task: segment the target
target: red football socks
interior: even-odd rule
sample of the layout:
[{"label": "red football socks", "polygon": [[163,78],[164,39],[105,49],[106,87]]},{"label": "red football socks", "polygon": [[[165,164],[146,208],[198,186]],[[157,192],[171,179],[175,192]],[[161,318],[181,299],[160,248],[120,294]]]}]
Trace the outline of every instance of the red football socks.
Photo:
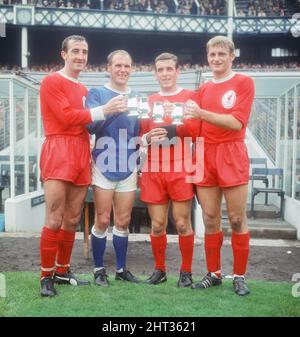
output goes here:
[{"label": "red football socks", "polygon": [[153,236],[152,234],[150,235],[152,250],[155,261],[155,269],[159,269],[163,271],[166,271],[165,259],[165,255],[167,246],[167,236],[166,234],[159,236]]},{"label": "red football socks", "polygon": [[58,245],[58,230],[55,231],[44,226],[42,230],[40,242],[40,246],[41,268],[41,278],[45,277],[52,276],[55,270],[55,263]]},{"label": "red football socks", "polygon": [[205,248],[206,260],[207,270],[215,274],[219,277],[221,276],[221,249],[223,241],[223,232],[221,231],[213,234],[205,234],[205,245],[204,243]]},{"label": "red football socks", "polygon": [[233,253],[233,274],[240,275],[244,275],[246,271],[247,264],[249,252],[249,246],[250,236],[249,232],[241,234],[238,234],[234,232],[232,232],[232,236],[231,240]]},{"label": "red football socks", "polygon": [[75,232],[72,232],[66,231],[61,228],[58,234],[58,241],[57,260],[56,265],[57,267],[56,272],[62,274],[67,272],[69,268],[72,250],[75,238]]},{"label": "red football socks", "polygon": [[179,235],[179,245],[181,253],[182,261],[180,270],[183,271],[187,272],[191,272],[192,266],[192,262],[194,247],[194,233],[191,234],[187,236],[183,236]]}]

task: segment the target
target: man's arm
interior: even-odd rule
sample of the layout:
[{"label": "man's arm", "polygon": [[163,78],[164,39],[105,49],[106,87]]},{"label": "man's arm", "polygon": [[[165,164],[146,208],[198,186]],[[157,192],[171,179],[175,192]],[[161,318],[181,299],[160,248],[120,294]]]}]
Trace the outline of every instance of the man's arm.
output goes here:
[{"label": "man's arm", "polygon": [[61,124],[68,126],[84,125],[92,121],[91,113],[90,113],[89,109],[76,109],[71,106],[67,98],[61,88],[60,82],[53,78],[47,77],[43,81],[40,88],[41,104],[42,105],[44,104],[50,108],[51,112],[55,114],[55,118],[57,118]]},{"label": "man's arm", "polygon": [[[88,93],[85,104],[86,108],[93,108],[100,105],[101,106],[100,98],[98,95],[97,89],[92,88]],[[86,127],[89,133],[91,134],[95,134],[97,130],[98,130],[102,127],[104,122],[103,120],[98,120],[100,121],[94,121],[86,125]],[[102,111],[103,113],[103,108]]]},{"label": "man's arm", "polygon": [[95,109],[99,109],[102,114],[101,121],[99,118],[93,122],[88,124],[87,127],[89,133],[94,134],[98,129],[102,127],[106,118],[110,115],[112,115],[127,111],[128,110],[126,98],[122,95],[119,95],[112,98],[104,104],[100,94],[99,90],[93,87],[89,92],[87,96],[86,103],[86,107],[91,108],[91,110]]},{"label": "man's arm", "polygon": [[140,127],[139,134],[142,140],[142,143],[144,147],[145,147],[152,144],[151,143],[158,141],[161,141],[166,138],[167,134],[167,130],[163,128],[159,128],[161,127],[151,129],[150,124],[150,119],[141,119],[140,122]]},{"label": "man's arm", "polygon": [[188,118],[197,118],[207,122],[210,124],[226,129],[235,130],[240,130],[243,126],[243,124],[236,118],[232,115],[231,114],[227,115],[220,114],[202,109],[199,107],[197,103],[191,100],[188,100],[185,112],[185,117]]},{"label": "man's arm", "polygon": [[[161,127],[162,128],[156,128],[152,129],[148,132],[143,134],[142,137],[142,143],[145,147],[150,145],[153,143],[162,141],[166,139],[167,137],[168,132],[165,128]],[[141,136],[141,133],[140,134]]]},{"label": "man's arm", "polygon": [[243,81],[237,94],[237,100],[235,106],[231,110],[229,114],[220,114],[216,112],[208,111],[200,108],[198,104],[195,101],[191,100],[188,101],[186,106],[185,117],[190,118],[198,118],[211,124],[225,129],[236,130],[240,130],[241,128],[246,127],[248,122],[254,97],[254,83],[252,79],[247,76]]},{"label": "man's arm", "polygon": [[85,108],[80,109],[72,107],[68,99],[65,94],[61,88],[60,82],[56,79],[52,77],[46,77],[43,81],[41,85],[40,93],[41,99],[41,104],[46,104],[55,115],[62,125],[70,126],[85,125],[93,121],[98,120],[102,120],[105,118],[101,107],[97,106],[89,109]]}]

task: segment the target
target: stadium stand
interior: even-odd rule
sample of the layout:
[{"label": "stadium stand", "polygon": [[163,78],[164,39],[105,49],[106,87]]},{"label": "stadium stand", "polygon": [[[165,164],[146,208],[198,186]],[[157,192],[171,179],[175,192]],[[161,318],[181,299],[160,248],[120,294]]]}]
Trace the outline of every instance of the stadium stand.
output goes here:
[{"label": "stadium stand", "polygon": [[297,1],[273,0],[236,0],[235,2],[238,16],[244,16],[240,13],[244,13],[246,17],[247,16],[261,16],[259,17],[268,16],[291,16],[298,11],[297,10],[299,3],[297,5]]},{"label": "stadium stand", "polygon": [[[234,69],[238,70],[255,71],[289,71],[293,70],[300,71],[300,63],[294,62],[287,62],[289,63],[267,64],[234,63]],[[25,72],[38,73],[45,73],[59,70],[63,66],[60,64],[43,64],[41,65],[35,65],[28,68]],[[183,63],[179,67],[180,71],[189,71],[194,70],[209,71],[208,65],[199,64]],[[152,72],[154,69],[153,64],[141,63],[136,63],[133,67],[133,72]],[[106,72],[106,65],[104,64],[99,65],[87,65],[85,72],[95,73],[100,72]],[[10,71],[14,72],[23,71],[25,70],[16,65],[12,66],[2,65],[0,63],[0,71]]]},{"label": "stadium stand", "polygon": [[[215,16],[226,15],[227,2],[224,0],[196,0],[181,0],[177,1],[171,0],[106,0],[102,1],[98,0],[28,0],[28,5],[43,7],[70,8],[103,10],[116,11],[132,11],[153,13],[162,14],[167,13],[171,14],[173,13],[187,15]],[[298,11],[300,6],[298,1],[272,0],[235,0],[236,16],[256,16],[260,17],[271,16],[291,16]],[[7,5],[22,4],[22,0],[1,0],[0,4]]]},{"label": "stadium stand", "polygon": [[[147,12],[160,14],[167,13],[173,13],[187,15],[191,14],[196,15],[198,14],[203,15],[225,15],[226,4],[225,0],[202,0],[198,1],[200,10],[199,11],[195,0],[180,0],[175,2],[174,0],[106,0],[102,1],[98,0],[28,0],[28,4],[39,7],[73,8],[105,10],[114,11],[130,11]],[[3,0],[3,5],[8,5],[21,4],[21,0]]]},{"label": "stadium stand", "polygon": [[[176,13],[177,9],[174,0],[106,0],[102,1],[98,0],[28,0],[28,4],[40,7],[72,8],[93,9],[101,10],[118,11],[139,11],[143,12],[164,13]],[[3,0],[3,5],[8,5],[21,4],[21,0]],[[180,2],[184,2],[188,4],[192,4],[195,0],[185,0]]]}]

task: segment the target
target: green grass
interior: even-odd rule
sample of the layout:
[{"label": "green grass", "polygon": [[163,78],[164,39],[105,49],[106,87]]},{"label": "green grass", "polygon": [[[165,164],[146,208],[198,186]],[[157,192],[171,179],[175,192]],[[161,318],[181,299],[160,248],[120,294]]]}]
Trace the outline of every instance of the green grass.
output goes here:
[{"label": "green grass", "polygon": [[[71,317],[75,316],[108,317],[171,317],[243,316],[270,316],[274,317],[287,316],[300,316],[300,298],[294,298],[291,293],[293,283],[283,282],[247,281],[252,293],[245,297],[240,297],[234,294],[231,280],[225,280],[222,286],[203,290],[180,289],[176,288],[177,277],[169,275],[168,282],[155,286],[150,286],[143,284],[131,284],[113,280],[112,275],[110,279],[111,285],[107,288],[101,288],[93,285],[84,287],[62,286],[56,286],[59,295],[54,298],[40,298],[39,293],[39,274],[30,272],[8,272],[4,274],[6,278],[6,298],[0,298],[0,316],[31,316],[35,317],[56,316]],[[92,280],[92,275],[82,275],[87,279]]]}]

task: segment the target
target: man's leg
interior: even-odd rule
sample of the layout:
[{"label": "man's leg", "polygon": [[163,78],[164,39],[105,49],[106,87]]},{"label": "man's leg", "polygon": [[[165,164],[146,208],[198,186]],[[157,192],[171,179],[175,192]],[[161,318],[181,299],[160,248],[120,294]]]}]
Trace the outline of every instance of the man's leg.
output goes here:
[{"label": "man's leg", "polygon": [[244,281],[244,275],[246,270],[249,252],[249,244],[250,236],[248,230],[246,219],[246,207],[248,188],[248,184],[233,187],[225,188],[224,192],[229,220],[232,228],[232,239],[233,261],[234,291],[241,296],[249,294],[249,290]]},{"label": "man's leg", "polygon": [[180,277],[178,283],[178,287],[186,287],[192,285],[192,262],[194,246],[194,233],[192,229],[191,222],[191,214],[192,200],[179,202],[173,201],[172,206],[172,211],[177,231],[179,235],[179,246],[181,253],[182,261],[180,271]]},{"label": "man's leg", "polygon": [[41,295],[51,297],[57,295],[53,285],[52,277],[55,271],[55,263],[58,246],[58,236],[60,228],[62,225],[65,208],[67,192],[67,183],[62,181],[54,180],[49,180],[44,183],[45,207],[46,205],[45,223],[41,233],[40,246],[41,268]]},{"label": "man's leg", "polygon": [[95,284],[101,286],[108,286],[107,275],[104,266],[104,255],[106,247],[108,227],[110,223],[110,218],[114,194],[114,190],[110,189],[103,189],[99,187],[94,186],[93,189],[94,193],[95,211],[95,222],[93,227],[91,231],[91,243],[94,262],[94,274]]},{"label": "man's leg", "polygon": [[168,203],[164,204],[157,205],[153,204],[147,204],[149,215],[151,219],[151,232],[150,237],[153,255],[155,260],[155,270],[153,274],[147,279],[147,283],[152,284],[158,284],[163,282],[167,280],[166,275],[165,255],[167,246],[167,239],[166,230],[168,218],[168,208],[169,204]]},{"label": "man's leg", "polygon": [[62,226],[58,234],[57,268],[55,276],[55,280],[57,283],[77,285],[86,285],[90,283],[78,279],[69,271],[71,257],[73,246],[75,239],[75,234],[78,227],[80,221],[82,208],[83,204],[87,191],[87,186],[78,186],[68,183],[66,191],[67,191],[65,209],[63,219]]},{"label": "man's leg", "polygon": [[126,263],[128,243],[128,238],[129,232],[128,227],[130,223],[132,208],[134,203],[135,197],[135,191],[128,192],[115,192],[113,200],[114,221],[113,234],[113,245],[115,250],[116,256],[116,280],[122,280],[137,283],[140,281],[132,275],[130,271],[126,269]]},{"label": "man's leg", "polygon": [[219,285],[222,283],[221,278],[221,250],[223,239],[223,233],[221,230],[221,212],[222,190],[220,187],[201,187],[197,186],[197,198],[201,205],[203,213],[203,220],[205,228],[205,235],[204,239],[205,248],[206,262],[208,273],[199,283],[192,285],[192,288],[197,289],[204,289],[215,285]]}]

